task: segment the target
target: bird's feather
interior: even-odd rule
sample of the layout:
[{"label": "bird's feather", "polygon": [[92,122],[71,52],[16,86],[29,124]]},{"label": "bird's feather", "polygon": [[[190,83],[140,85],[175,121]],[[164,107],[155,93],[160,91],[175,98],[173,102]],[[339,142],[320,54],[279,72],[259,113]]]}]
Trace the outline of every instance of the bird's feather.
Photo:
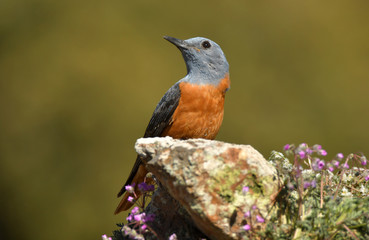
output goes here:
[{"label": "bird's feather", "polygon": [[[145,138],[150,137],[161,137],[164,130],[170,123],[174,112],[178,105],[180,97],[180,92],[179,83],[177,83],[171,87],[162,98],[158,104],[152,116],[144,135]],[[139,168],[142,163],[141,157],[137,156],[137,158],[129,176],[126,182],[118,194],[118,198],[126,191],[124,186],[131,184],[133,179]]]}]

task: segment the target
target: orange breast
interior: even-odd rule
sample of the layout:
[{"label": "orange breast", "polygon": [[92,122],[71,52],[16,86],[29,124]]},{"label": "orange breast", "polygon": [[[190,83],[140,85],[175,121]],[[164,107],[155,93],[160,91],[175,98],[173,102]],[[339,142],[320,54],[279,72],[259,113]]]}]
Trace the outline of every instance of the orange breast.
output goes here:
[{"label": "orange breast", "polygon": [[215,139],[223,120],[225,92],[230,87],[230,81],[227,75],[220,83],[218,86],[208,85],[198,85],[185,82],[180,83],[181,97],[177,108],[173,114],[171,123],[169,125],[163,132],[162,136],[170,136],[179,139],[196,138]]}]

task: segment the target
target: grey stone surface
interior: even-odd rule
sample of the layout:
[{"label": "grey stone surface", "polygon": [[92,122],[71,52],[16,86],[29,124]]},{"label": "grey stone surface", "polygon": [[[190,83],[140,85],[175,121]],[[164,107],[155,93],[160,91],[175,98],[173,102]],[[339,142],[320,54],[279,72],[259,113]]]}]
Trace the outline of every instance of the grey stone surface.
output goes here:
[{"label": "grey stone surface", "polygon": [[[238,239],[245,223],[244,213],[252,209],[252,213],[267,219],[278,191],[278,178],[275,168],[266,161],[261,154],[249,145],[240,145],[202,139],[176,140],[169,137],[163,138],[142,138],[137,140],[135,147],[138,154],[146,159],[147,169],[153,173],[159,182],[159,188],[154,195],[147,211],[156,214],[157,218],[151,226],[161,238],[166,239],[172,233],[176,233],[179,239],[198,239],[202,237],[209,239]],[[262,228],[264,223],[259,223],[254,220],[254,227]],[[245,193],[242,190],[244,186],[249,186],[249,191]]]}]

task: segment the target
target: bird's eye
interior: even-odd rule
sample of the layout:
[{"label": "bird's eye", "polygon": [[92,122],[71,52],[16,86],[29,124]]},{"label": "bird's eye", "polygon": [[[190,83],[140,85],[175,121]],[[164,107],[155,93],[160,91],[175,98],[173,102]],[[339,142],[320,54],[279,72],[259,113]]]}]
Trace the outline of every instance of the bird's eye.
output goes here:
[{"label": "bird's eye", "polygon": [[207,49],[211,47],[211,45],[209,41],[203,41],[205,42],[201,42],[203,43],[201,44],[203,48]]}]

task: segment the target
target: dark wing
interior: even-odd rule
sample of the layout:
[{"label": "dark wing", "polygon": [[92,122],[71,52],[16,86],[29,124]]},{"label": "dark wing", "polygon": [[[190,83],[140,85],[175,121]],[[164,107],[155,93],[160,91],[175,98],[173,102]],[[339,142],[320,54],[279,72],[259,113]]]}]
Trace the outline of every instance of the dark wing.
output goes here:
[{"label": "dark wing", "polygon": [[[180,91],[179,82],[174,85],[167,91],[158,104],[153,114],[147,127],[145,132],[144,137],[160,137],[164,130],[169,124],[173,115],[173,114],[177,107],[180,99]],[[129,176],[126,182],[118,194],[119,198],[125,191],[125,186],[130,185],[138,170],[140,165],[142,164],[141,158],[138,155],[137,158]]]},{"label": "dark wing", "polygon": [[164,130],[169,124],[173,115],[173,114],[177,107],[180,99],[180,88],[178,82],[174,85],[167,91],[158,104],[145,131],[144,137],[160,137]]}]

